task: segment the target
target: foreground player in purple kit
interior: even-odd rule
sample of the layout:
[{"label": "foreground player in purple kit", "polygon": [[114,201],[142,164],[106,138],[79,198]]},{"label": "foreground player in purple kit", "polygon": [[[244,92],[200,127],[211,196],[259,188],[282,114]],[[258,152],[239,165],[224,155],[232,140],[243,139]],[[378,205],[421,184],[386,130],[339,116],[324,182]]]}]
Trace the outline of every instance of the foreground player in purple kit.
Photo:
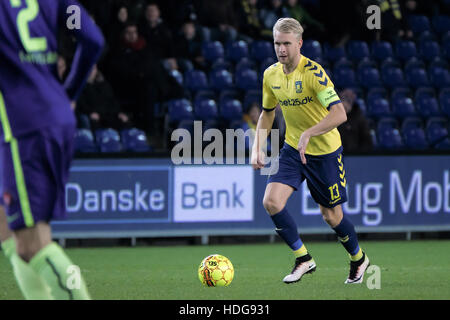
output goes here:
[{"label": "foreground player in purple kit", "polygon": [[[26,299],[91,299],[81,274],[76,286],[68,280],[68,268],[74,264],[60,246],[53,242],[49,222],[53,219],[65,219],[65,187],[73,154],[73,142],[76,125],[71,104],[78,96],[93,66],[100,56],[104,42],[102,34],[84,9],[74,0],[1,0],[0,5],[0,138],[2,142],[0,157],[3,176],[1,190],[9,227],[14,236],[2,235],[2,249],[12,265],[17,282]],[[66,28],[77,40],[78,44],[71,70],[64,85],[59,84],[56,69],[58,29]],[[79,12],[80,27],[69,28],[68,19]],[[0,219],[2,233],[7,233],[4,222]]]}]

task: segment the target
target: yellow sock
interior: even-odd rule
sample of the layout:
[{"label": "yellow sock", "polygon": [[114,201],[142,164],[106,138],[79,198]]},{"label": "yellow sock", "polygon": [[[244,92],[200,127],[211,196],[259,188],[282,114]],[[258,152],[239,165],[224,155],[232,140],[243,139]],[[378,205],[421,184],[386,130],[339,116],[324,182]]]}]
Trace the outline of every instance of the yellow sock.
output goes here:
[{"label": "yellow sock", "polygon": [[359,248],[359,252],[358,250],[357,254],[353,255],[348,255],[350,256],[350,260],[352,261],[356,261],[360,260],[363,256],[363,253],[361,248]]},{"label": "yellow sock", "polygon": [[307,250],[304,244],[300,247],[300,248],[294,251],[292,252],[294,252],[294,256],[297,258],[305,255],[308,254]]}]

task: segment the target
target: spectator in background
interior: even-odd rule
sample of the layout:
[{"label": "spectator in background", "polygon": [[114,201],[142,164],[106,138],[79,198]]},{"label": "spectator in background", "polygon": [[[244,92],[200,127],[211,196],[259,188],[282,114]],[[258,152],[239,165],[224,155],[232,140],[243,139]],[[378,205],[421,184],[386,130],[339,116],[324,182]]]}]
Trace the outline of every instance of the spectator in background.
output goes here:
[{"label": "spectator in background", "polygon": [[[264,29],[261,23],[260,18],[260,9],[258,5],[258,0],[240,0],[238,7],[238,28],[242,38],[244,38],[246,41],[263,39],[272,40],[272,29]],[[245,39],[245,36],[249,37],[249,39]]]},{"label": "spectator in background", "polygon": [[105,79],[102,73],[98,70],[97,65],[94,65],[85,87],[78,100],[76,110],[77,118],[81,118],[78,116],[82,114],[89,116],[90,128],[94,130],[101,128],[112,128],[118,130],[131,127],[131,123],[127,114],[122,111],[118,102],[114,94],[111,86]]},{"label": "spectator in background", "polygon": [[340,94],[341,100],[347,114],[347,121],[338,127],[341,136],[344,152],[348,152],[352,153],[357,152],[367,152],[373,150],[373,144],[370,132],[370,128],[367,120],[361,110],[356,100],[356,95],[352,89],[344,89]]},{"label": "spectator in background", "polygon": [[183,24],[175,42],[175,50],[177,58],[177,64],[182,68],[185,59],[192,61],[196,69],[205,69],[206,67],[205,60],[202,54],[202,45],[204,38],[198,27],[196,25],[194,21],[188,20]]},{"label": "spectator in background", "polygon": [[309,38],[317,40],[322,40],[324,36],[325,31],[325,27],[323,23],[313,17],[305,8],[300,5],[299,0],[287,0],[285,6],[288,16],[295,19],[300,22],[304,29],[307,33]]},{"label": "spectator in background", "polygon": [[[385,41],[393,42],[399,39],[411,39],[413,36],[413,34],[409,27],[406,15],[405,7],[402,8],[398,0],[378,0],[379,5],[381,9],[381,20],[382,28],[378,31],[377,39]],[[415,1],[406,1],[406,3],[412,4],[413,8]]]},{"label": "spectator in background", "polygon": [[128,10],[127,6],[122,6],[117,10],[116,14],[112,20],[109,28],[110,32],[106,33],[107,40],[112,50],[116,50],[117,46],[120,42],[122,33],[126,26],[129,19]]},{"label": "spectator in background", "polygon": [[262,8],[260,13],[260,17],[263,27],[263,28],[271,30],[277,21],[279,19],[283,17],[289,17],[287,9],[283,5],[282,0],[269,0],[267,4]]},{"label": "spectator in background", "polygon": [[176,62],[173,45],[174,41],[171,31],[164,23],[161,17],[159,7],[156,3],[151,2],[145,6],[144,16],[140,26],[141,33],[148,43],[151,44],[150,49],[153,53],[153,57],[163,60],[166,66],[171,70],[178,69],[177,63]]},{"label": "spectator in background", "polygon": [[197,13],[198,13],[199,23],[211,29],[211,40],[217,40],[225,43],[228,41],[234,41],[237,37],[237,23],[235,16],[234,0],[194,0],[194,6]]}]

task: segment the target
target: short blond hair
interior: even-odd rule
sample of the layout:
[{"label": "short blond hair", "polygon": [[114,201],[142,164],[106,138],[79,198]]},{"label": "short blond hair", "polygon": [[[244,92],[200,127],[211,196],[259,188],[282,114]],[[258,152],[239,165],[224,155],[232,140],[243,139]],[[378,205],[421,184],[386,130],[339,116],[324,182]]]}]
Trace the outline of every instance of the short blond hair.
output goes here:
[{"label": "short blond hair", "polygon": [[298,39],[302,39],[302,35],[304,31],[303,27],[301,25],[296,19],[292,18],[280,18],[275,24],[273,27],[273,33],[275,36],[275,31],[278,31],[282,33],[288,33],[292,32],[296,35]]}]

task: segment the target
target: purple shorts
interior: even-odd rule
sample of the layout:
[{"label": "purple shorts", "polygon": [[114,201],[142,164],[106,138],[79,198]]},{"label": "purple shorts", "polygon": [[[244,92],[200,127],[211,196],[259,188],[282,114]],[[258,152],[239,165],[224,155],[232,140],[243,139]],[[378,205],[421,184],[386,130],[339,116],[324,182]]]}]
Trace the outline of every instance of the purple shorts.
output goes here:
[{"label": "purple shorts", "polygon": [[8,225],[12,231],[34,226],[38,221],[49,221],[55,219],[66,219],[65,204],[65,185],[68,179],[70,166],[73,155],[73,145],[75,130],[74,125],[61,126],[49,127],[15,139],[8,143],[4,143],[0,149],[3,174],[2,184],[0,188],[7,215]]}]

